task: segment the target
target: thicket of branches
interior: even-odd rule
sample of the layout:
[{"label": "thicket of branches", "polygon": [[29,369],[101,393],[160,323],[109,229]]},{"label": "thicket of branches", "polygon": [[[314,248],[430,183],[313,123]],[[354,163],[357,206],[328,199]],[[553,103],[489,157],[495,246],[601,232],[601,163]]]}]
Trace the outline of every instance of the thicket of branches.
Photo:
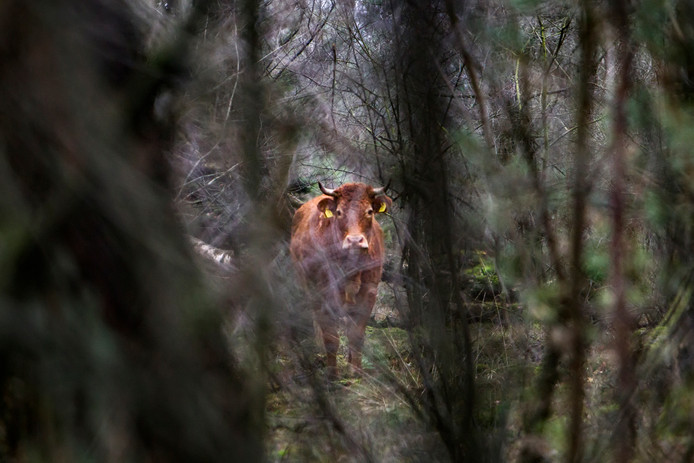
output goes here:
[{"label": "thicket of branches", "polygon": [[[464,461],[689,461],[694,455],[692,402],[694,305],[692,299],[694,227],[693,135],[694,111],[694,7],[687,1],[544,2],[424,0],[393,1],[267,0],[219,1],[91,0],[83,3],[9,0],[0,7],[0,402],[0,458],[11,460],[165,461],[329,458],[310,444],[322,432],[332,444],[331,458],[376,461],[378,438],[354,425],[321,374],[310,324],[286,251],[293,209],[317,191],[317,180],[333,188],[348,180],[387,185],[397,207],[382,221],[388,248],[385,291],[407,351],[379,375],[378,384],[407,405],[424,438],[402,443],[401,458]],[[279,389],[312,406],[295,434],[311,433],[293,457],[268,451],[268,397]],[[230,264],[201,271],[186,233],[231,252]],[[489,366],[488,343],[475,326],[480,318],[491,319],[499,368]],[[480,262],[488,285],[480,291]]]}]

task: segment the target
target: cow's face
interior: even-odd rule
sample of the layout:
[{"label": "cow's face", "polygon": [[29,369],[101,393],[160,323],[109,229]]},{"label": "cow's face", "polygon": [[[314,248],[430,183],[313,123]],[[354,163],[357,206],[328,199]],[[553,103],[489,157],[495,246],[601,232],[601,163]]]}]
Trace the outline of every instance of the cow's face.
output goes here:
[{"label": "cow's face", "polygon": [[386,212],[392,204],[392,200],[384,194],[375,192],[371,186],[360,184],[347,184],[335,190],[330,190],[331,195],[322,199],[318,204],[318,208],[324,218],[330,221],[330,226],[337,230],[342,241],[342,249],[351,252],[366,252],[369,248],[369,239],[376,214]]}]

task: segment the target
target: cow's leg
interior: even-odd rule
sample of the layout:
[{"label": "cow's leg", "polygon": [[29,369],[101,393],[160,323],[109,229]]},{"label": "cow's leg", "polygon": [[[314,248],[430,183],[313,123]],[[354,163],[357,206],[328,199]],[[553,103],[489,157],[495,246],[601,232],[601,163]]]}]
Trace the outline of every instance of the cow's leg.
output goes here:
[{"label": "cow's leg", "polygon": [[349,347],[348,360],[354,372],[360,374],[362,370],[362,350],[366,327],[376,300],[377,290],[377,284],[363,284],[356,299],[356,304],[348,306],[348,320],[346,328],[346,335],[349,341]]},{"label": "cow's leg", "polygon": [[339,337],[335,317],[330,308],[324,306],[317,317],[317,322],[321,330],[322,338],[326,353],[326,357],[327,371],[329,379],[333,380],[337,378],[337,366],[336,357],[339,346]]}]

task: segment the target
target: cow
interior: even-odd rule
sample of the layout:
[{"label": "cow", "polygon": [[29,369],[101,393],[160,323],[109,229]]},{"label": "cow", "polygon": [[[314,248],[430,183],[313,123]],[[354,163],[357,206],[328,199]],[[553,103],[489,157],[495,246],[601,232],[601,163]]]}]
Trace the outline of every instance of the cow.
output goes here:
[{"label": "cow", "polygon": [[295,213],[292,225],[290,252],[298,274],[307,290],[315,321],[320,329],[327,357],[327,367],[328,377],[334,380],[337,376],[336,355],[339,345],[338,329],[341,321],[348,341],[348,361],[356,374],[361,373],[361,354],[366,326],[375,303],[384,261],[384,246],[383,231],[375,218],[377,214],[389,211],[393,201],[384,193],[387,187],[377,188],[361,183],[347,183],[335,189],[326,188],[318,181],[319,187],[323,194],[304,203]]}]

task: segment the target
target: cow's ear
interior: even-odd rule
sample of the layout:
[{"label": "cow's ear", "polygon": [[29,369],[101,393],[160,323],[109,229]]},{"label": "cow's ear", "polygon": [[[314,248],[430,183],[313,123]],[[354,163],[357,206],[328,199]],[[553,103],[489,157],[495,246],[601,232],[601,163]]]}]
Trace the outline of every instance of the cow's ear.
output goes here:
[{"label": "cow's ear", "polygon": [[333,217],[336,206],[335,202],[333,198],[322,198],[318,203],[317,207],[325,216],[325,217],[329,218]]},{"label": "cow's ear", "polygon": [[392,204],[392,200],[387,196],[381,195],[374,198],[373,203],[373,209],[379,213],[383,213],[389,210]]}]

